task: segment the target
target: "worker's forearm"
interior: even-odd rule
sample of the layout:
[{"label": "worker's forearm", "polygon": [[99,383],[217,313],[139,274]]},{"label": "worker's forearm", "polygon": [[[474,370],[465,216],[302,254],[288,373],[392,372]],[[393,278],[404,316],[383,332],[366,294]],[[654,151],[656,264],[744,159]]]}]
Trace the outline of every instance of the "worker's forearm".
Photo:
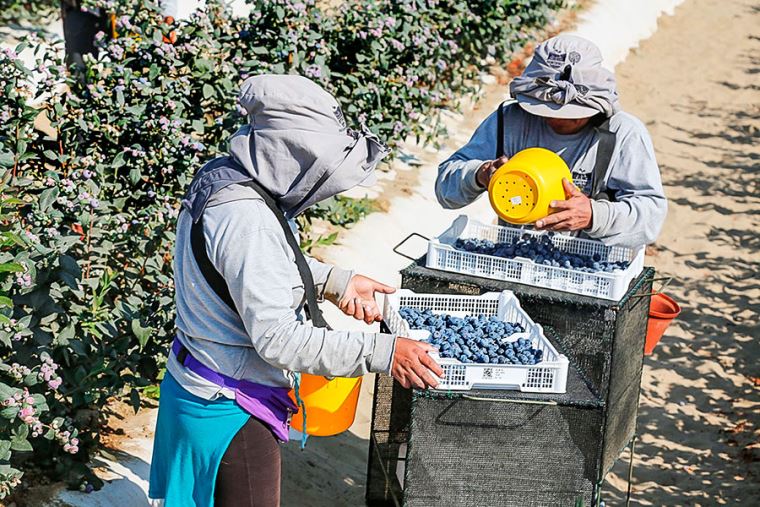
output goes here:
[{"label": "worker's forearm", "polygon": [[479,185],[476,179],[477,171],[484,161],[476,160],[462,160],[450,159],[439,166],[439,175],[435,186],[437,201],[446,209],[457,209],[472,203],[484,192],[484,188]]}]

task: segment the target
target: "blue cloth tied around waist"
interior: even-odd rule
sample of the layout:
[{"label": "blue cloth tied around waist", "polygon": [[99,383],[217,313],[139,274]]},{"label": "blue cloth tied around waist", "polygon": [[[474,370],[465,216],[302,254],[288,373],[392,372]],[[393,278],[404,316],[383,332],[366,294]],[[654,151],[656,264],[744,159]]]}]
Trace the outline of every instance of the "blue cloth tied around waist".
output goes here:
[{"label": "blue cloth tied around waist", "polygon": [[289,439],[289,424],[291,414],[296,412],[298,408],[289,395],[290,388],[267,386],[244,380],[240,380],[218,373],[202,364],[190,354],[188,350],[176,337],[171,347],[180,364],[207,380],[219,386],[234,391],[235,395],[235,400],[246,412],[255,417],[270,428],[273,434],[280,440],[286,443]]}]

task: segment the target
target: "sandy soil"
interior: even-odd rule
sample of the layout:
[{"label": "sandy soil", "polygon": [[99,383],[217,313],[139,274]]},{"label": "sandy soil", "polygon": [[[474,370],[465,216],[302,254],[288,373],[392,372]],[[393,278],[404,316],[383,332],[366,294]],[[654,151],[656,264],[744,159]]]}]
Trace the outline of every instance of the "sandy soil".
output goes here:
[{"label": "sandy soil", "polygon": [[[759,381],[760,239],[760,6],[755,0],[689,0],[675,10],[675,17],[661,17],[658,31],[616,68],[623,106],[646,123],[652,135],[670,203],[669,217],[650,262],[661,273],[675,278],[666,292],[680,302],[684,311],[645,364],[640,407],[634,497],[640,505],[760,505],[760,394]],[[627,468],[620,463],[606,485],[615,505],[623,496]]]}]

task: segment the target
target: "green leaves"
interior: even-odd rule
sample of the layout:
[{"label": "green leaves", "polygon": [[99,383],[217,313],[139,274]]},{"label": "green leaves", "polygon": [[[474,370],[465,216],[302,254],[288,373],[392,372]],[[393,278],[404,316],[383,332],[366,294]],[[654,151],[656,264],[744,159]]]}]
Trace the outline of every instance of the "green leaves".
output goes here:
[{"label": "green leaves", "polygon": [[0,440],[0,461],[9,461],[11,454],[11,440]]},{"label": "green leaves", "polygon": [[25,268],[21,264],[14,262],[8,263],[0,263],[0,273],[24,272]]},{"label": "green leaves", "polygon": [[0,410],[0,417],[5,419],[12,420],[17,416],[21,408],[17,406],[8,406],[10,407],[5,407]]},{"label": "green leaves", "polygon": [[14,451],[25,452],[30,452],[34,449],[31,444],[27,439],[29,432],[29,427],[25,424],[22,423],[16,428],[10,441],[10,449]]},{"label": "green leaves", "polygon": [[40,194],[39,201],[39,207],[40,211],[44,212],[48,210],[59,194],[59,190],[56,186],[45,190]]},{"label": "green leaves", "polygon": [[144,348],[154,330],[150,326],[143,327],[139,320],[140,319],[133,319],[131,323],[131,328],[133,333],[137,339],[141,350]]},{"label": "green leaves", "polygon": [[14,165],[15,159],[13,152],[4,151],[0,151],[0,166],[8,167],[12,167]]},{"label": "green leaves", "polygon": [[[12,299],[6,296],[0,295],[0,308],[12,308],[13,304]],[[10,342],[9,341],[5,344],[10,347]],[[5,343],[5,340],[2,341]]]}]

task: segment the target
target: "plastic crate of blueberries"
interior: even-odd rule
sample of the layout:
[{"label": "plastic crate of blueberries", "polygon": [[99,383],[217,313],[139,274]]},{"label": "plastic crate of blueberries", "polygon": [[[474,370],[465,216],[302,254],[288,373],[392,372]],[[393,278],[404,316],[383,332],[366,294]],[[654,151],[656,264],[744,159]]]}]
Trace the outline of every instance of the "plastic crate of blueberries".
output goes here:
[{"label": "plastic crate of blueberries", "polygon": [[568,359],[559,353],[544,335],[542,327],[531,320],[511,291],[491,292],[476,296],[433,294],[418,294],[410,290],[403,289],[385,297],[384,321],[393,333],[434,344],[439,350],[432,355],[444,370],[445,378],[441,380],[437,390],[503,389],[545,393],[565,393],[568,372]]},{"label": "plastic crate of blueberries", "polygon": [[631,283],[642,271],[644,263],[644,250],[608,246],[597,240],[584,239],[558,233],[542,232],[506,226],[487,225],[463,215],[457,218],[448,230],[436,238],[429,240],[426,264],[429,268],[519,283],[617,301],[622,298]]}]

